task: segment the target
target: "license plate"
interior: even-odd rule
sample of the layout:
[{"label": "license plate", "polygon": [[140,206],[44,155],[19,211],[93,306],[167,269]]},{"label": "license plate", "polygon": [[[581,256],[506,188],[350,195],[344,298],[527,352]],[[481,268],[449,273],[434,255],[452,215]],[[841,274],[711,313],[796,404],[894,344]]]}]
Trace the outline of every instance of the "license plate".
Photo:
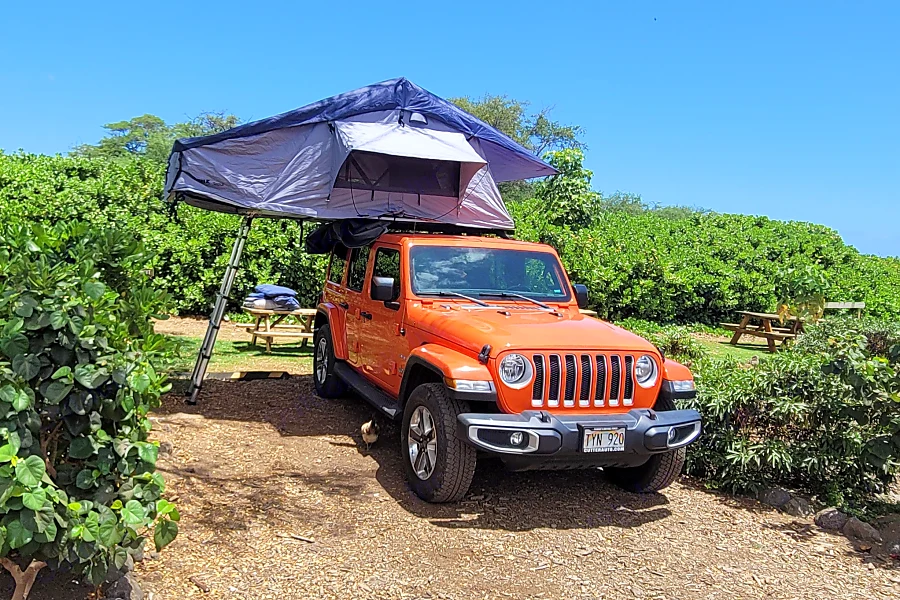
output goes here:
[{"label": "license plate", "polygon": [[625,428],[604,429],[584,428],[582,451],[587,453],[606,452],[615,452],[624,451],[625,447]]}]

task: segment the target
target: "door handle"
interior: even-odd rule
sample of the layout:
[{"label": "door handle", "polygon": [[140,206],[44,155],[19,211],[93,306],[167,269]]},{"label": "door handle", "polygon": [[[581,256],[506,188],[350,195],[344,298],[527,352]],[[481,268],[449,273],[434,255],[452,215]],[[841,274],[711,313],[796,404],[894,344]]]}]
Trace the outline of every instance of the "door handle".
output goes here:
[{"label": "door handle", "polygon": [[372,314],[361,310],[360,315],[361,317],[367,320],[371,320],[373,316]]},{"label": "door handle", "polygon": [[348,310],[349,308],[349,304],[346,302],[339,302],[338,305],[339,306],[345,310]]}]

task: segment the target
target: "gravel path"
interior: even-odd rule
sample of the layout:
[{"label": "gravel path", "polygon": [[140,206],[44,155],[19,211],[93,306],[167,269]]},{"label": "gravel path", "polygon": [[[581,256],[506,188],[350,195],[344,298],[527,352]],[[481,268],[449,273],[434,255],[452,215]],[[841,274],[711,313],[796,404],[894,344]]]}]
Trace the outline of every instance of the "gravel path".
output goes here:
[{"label": "gravel path", "polygon": [[137,570],[150,600],[193,598],[709,598],[897,598],[900,594],[900,571],[856,552],[844,538],[823,533],[810,524],[769,510],[758,503],[709,493],[689,482],[674,485],[663,494],[643,496],[624,493],[604,482],[598,472],[507,474],[496,464],[481,462],[470,496],[460,504],[436,506],[420,502],[404,485],[396,428],[389,424],[369,453],[361,443],[357,428],[373,414],[360,399],[326,401],[315,397],[308,375],[285,380],[241,382],[208,381],[197,407],[188,407],[173,393],[154,417],[156,437],[173,447],[159,462],[182,512],[181,534],[160,556],[151,556]]}]

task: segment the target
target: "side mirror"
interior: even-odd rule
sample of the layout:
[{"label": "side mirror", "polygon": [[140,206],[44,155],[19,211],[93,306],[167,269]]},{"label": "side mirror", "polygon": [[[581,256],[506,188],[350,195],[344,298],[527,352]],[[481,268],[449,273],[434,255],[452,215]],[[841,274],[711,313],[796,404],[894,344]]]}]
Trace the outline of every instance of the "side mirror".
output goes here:
[{"label": "side mirror", "polygon": [[585,284],[574,284],[573,286],[578,307],[582,309],[587,308],[588,300],[588,290]]},{"label": "side mirror", "polygon": [[373,300],[386,302],[390,302],[396,300],[394,292],[394,278],[390,277],[379,277],[377,276],[372,278],[371,287],[371,296]]}]

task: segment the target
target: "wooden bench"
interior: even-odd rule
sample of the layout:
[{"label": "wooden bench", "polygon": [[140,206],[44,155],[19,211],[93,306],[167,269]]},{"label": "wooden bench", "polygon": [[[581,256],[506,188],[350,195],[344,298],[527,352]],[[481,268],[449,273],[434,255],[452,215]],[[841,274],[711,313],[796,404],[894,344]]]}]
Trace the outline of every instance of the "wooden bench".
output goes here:
[{"label": "wooden bench", "polygon": [[826,302],[824,305],[824,310],[857,310],[857,317],[860,318],[865,307],[865,302]]},{"label": "wooden bench", "polygon": [[[234,324],[251,334],[251,345],[255,345],[258,338],[265,340],[267,354],[271,352],[272,342],[275,338],[297,338],[302,339],[301,348],[307,346],[307,341],[315,336],[312,330],[316,309],[299,309],[291,311],[281,311],[243,307],[242,309],[255,319],[255,323],[240,323]],[[289,315],[299,319],[300,324],[288,324],[283,322]]]}]

